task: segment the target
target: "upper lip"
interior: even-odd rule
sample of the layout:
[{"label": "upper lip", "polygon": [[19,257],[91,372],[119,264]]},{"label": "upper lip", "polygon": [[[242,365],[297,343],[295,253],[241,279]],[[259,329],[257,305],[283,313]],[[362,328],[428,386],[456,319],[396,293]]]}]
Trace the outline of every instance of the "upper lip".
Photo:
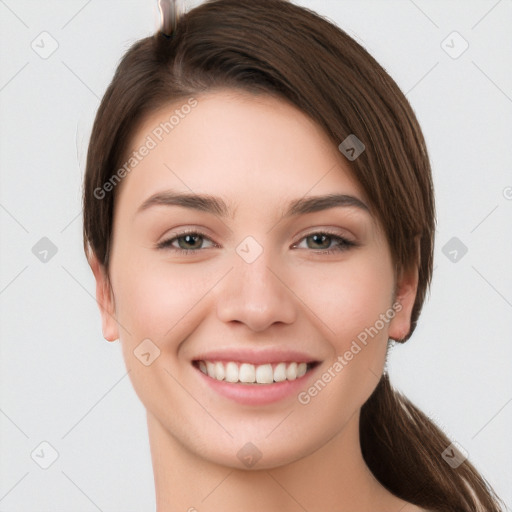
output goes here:
[{"label": "upper lip", "polygon": [[268,363],[293,362],[301,363],[302,362],[309,363],[318,362],[318,359],[302,352],[291,350],[278,349],[272,350],[259,350],[237,349],[229,349],[225,350],[210,351],[201,353],[194,357],[192,361],[221,361],[228,362],[230,361],[258,365]]}]

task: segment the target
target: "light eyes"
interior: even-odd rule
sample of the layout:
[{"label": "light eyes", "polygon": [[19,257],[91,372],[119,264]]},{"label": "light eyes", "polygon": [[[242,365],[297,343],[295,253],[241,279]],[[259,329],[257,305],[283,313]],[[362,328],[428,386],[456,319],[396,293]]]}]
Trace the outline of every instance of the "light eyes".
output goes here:
[{"label": "light eyes", "polygon": [[[292,245],[292,248],[307,249],[311,249],[313,253],[330,254],[341,253],[357,245],[356,243],[345,238],[339,235],[323,230],[317,232],[313,232],[305,236],[297,243]],[[203,233],[196,230],[189,230],[178,234],[157,244],[157,249],[169,250],[178,254],[190,256],[205,250],[205,249],[219,246]],[[202,247],[206,239],[211,244],[207,247]],[[305,248],[302,242],[305,241]]]}]

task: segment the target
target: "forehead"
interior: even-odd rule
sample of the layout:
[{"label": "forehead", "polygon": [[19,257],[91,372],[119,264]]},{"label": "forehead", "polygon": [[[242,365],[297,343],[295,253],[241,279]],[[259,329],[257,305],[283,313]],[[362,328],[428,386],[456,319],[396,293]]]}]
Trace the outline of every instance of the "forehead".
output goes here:
[{"label": "forehead", "polygon": [[249,200],[256,202],[263,197],[280,202],[287,195],[291,200],[306,195],[338,192],[356,194],[364,201],[365,194],[353,176],[346,160],[321,127],[300,110],[283,99],[268,95],[258,95],[238,90],[218,90],[195,96],[184,98],[163,107],[147,117],[133,136],[128,156],[143,152],[145,157],[130,158],[129,170],[121,184],[130,204],[140,203],[140,199],[167,188],[194,193],[208,193],[225,197],[233,212],[237,204]]}]

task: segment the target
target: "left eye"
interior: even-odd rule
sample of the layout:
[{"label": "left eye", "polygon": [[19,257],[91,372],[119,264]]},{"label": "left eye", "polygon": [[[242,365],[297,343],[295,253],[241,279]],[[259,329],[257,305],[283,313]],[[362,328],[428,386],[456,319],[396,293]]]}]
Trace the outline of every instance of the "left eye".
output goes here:
[{"label": "left eye", "polygon": [[[304,237],[302,240],[305,240],[308,248],[311,248],[307,242],[308,240],[312,240],[314,244],[324,245],[323,247],[312,248],[321,251],[323,251],[326,253],[339,252],[347,249],[355,245],[355,243],[344,238],[340,236],[329,233],[321,232],[313,233]],[[336,245],[332,249],[331,242],[335,242]],[[298,247],[297,243],[294,247]],[[328,246],[325,246],[326,241]]]}]

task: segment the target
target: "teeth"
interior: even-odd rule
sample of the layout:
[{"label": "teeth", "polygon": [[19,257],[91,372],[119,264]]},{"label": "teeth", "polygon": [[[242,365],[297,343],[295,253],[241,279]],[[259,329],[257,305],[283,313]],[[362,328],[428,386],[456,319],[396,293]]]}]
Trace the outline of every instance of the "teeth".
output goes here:
[{"label": "teeth", "polygon": [[233,383],[249,383],[270,384],[274,382],[281,382],[287,380],[291,381],[301,377],[307,372],[308,367],[307,363],[300,363],[294,362],[290,363],[280,362],[274,368],[272,364],[264,364],[256,366],[252,364],[231,362],[225,363],[221,362],[199,361],[198,365],[200,370],[205,374],[217,380],[223,380]]},{"label": "teeth", "polygon": [[254,383],[255,381],[255,375],[256,371],[254,365],[245,363],[240,365],[239,371],[239,375],[238,379],[240,382],[249,383]]},{"label": "teeth", "polygon": [[226,370],[225,375],[226,381],[236,383],[234,382],[238,382],[239,378],[239,371],[238,366],[236,363],[232,362],[228,362],[226,366]]},{"label": "teeth", "polygon": [[280,363],[275,367],[274,372],[274,381],[276,382],[280,382],[286,380],[286,363]]},{"label": "teeth", "polygon": [[215,363],[215,378],[218,380],[224,380],[224,379],[226,375],[225,369],[223,364],[219,362]]},{"label": "teeth", "polygon": [[299,363],[297,367],[297,378],[299,378],[303,376],[306,373],[307,369],[307,364],[305,363]]},{"label": "teeth", "polygon": [[268,384],[273,383],[273,372],[271,364],[265,364],[263,365],[259,365],[256,369],[255,374],[256,372],[256,383]]},{"label": "teeth", "polygon": [[286,370],[286,374],[287,380],[295,380],[297,377],[297,363],[294,362],[289,364]]},{"label": "teeth", "polygon": [[210,377],[215,378],[215,367],[214,363],[210,362],[206,362],[207,372],[207,373]]}]

